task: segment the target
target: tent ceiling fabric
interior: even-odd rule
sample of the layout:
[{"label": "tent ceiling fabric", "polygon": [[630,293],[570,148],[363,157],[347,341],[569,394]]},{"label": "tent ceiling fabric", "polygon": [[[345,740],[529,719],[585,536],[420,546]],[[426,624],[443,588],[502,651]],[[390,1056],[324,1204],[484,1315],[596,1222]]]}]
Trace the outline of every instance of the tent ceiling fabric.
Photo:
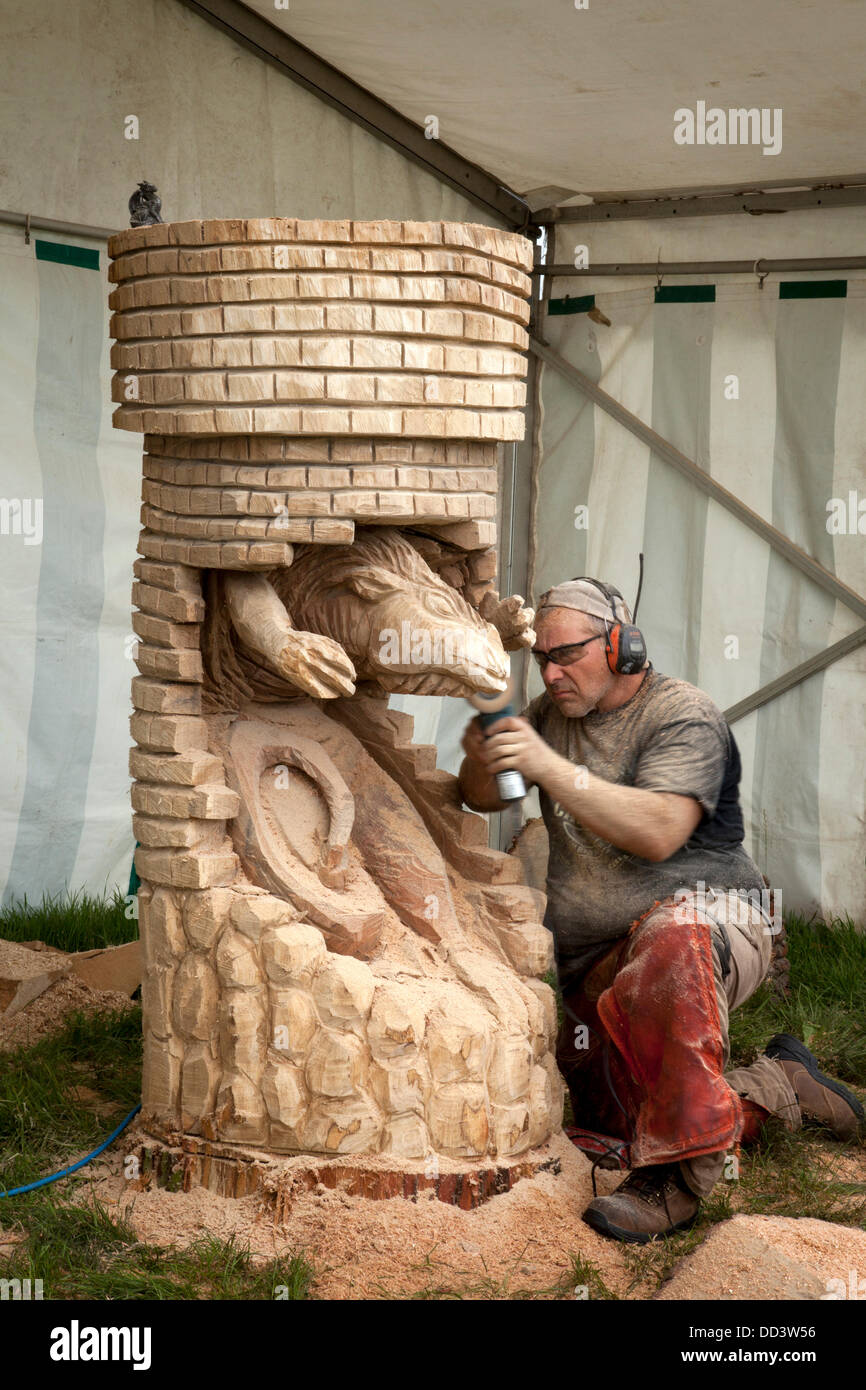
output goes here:
[{"label": "tent ceiling fabric", "polygon": [[[862,75],[866,32],[862,0],[755,0],[654,0],[589,1],[587,9],[576,9],[570,0],[491,0],[469,6],[459,0],[291,0],[289,9],[277,9],[273,0],[246,0],[247,6],[422,126],[429,115],[438,117],[440,139],[520,193],[552,188],[576,194],[723,185],[858,170],[863,162],[862,135],[866,105]],[[674,140],[674,111],[681,107],[696,111],[699,100],[714,108],[782,109],[782,147],[778,154],[764,155],[761,145],[678,145]]]}]

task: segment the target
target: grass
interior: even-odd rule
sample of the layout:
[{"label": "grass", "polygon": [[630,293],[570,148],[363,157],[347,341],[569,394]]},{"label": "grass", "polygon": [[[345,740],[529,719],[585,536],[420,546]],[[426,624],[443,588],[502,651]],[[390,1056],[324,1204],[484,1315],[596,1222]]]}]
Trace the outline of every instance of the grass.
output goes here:
[{"label": "grass", "polygon": [[41,940],[46,944],[71,953],[122,944],[138,938],[137,897],[129,899],[116,889],[112,899],[96,898],[82,891],[71,895],[43,896],[40,904],[30,904],[26,897],[15,900],[0,913],[0,938],[13,941]]},{"label": "grass", "polygon": [[[80,1174],[28,1194],[0,1199],[0,1223],[5,1232],[23,1237],[6,1260],[0,1259],[0,1279],[42,1278],[47,1299],[220,1300],[307,1299],[315,1270],[302,1254],[254,1266],[250,1250],[208,1236],[183,1249],[165,1249],[140,1242],[131,1226],[96,1200],[78,1204],[75,1199],[89,1183],[86,1167]],[[141,1011],[133,1008],[103,1015],[72,1014],[64,1030],[23,1051],[0,1054],[0,1187],[19,1187],[60,1169],[96,1147],[139,1101],[141,1078]]]},{"label": "grass", "polygon": [[224,1241],[207,1236],[183,1249],[155,1247],[139,1242],[129,1223],[110,1214],[99,1201],[83,1206],[70,1206],[48,1197],[36,1202],[28,1215],[26,1240],[2,1266],[2,1278],[42,1278],[47,1299],[96,1300],[302,1300],[307,1299],[315,1272],[303,1256],[275,1259],[262,1266],[253,1266],[251,1252],[235,1243],[234,1237]]},{"label": "grass", "polygon": [[781,1000],[763,986],[730,1016],[732,1066],[747,1065],[759,1055],[772,1033],[789,1032],[802,1039],[817,1055],[824,1071],[856,1086],[866,1087],[866,934],[849,919],[837,919],[831,923],[816,923],[793,916],[786,919],[791,986],[790,997]]},{"label": "grass", "polygon": [[[250,1250],[208,1236],[180,1251],[140,1243],[131,1226],[97,1201],[77,1204],[74,1196],[89,1184],[86,1169],[79,1174],[28,1194],[0,1199],[0,1220],[5,1231],[24,1236],[0,1267],[0,1278],[41,1278],[48,1299],[220,1300],[307,1299],[315,1272],[302,1254],[255,1267]],[[141,1013],[134,1008],[104,1015],[72,1014],[64,1030],[25,1050],[0,1055],[0,1171],[4,1188],[16,1187],[50,1174],[97,1146],[138,1101],[140,1095]]]},{"label": "grass", "polygon": [[[71,1014],[64,1029],[25,1050],[0,1054],[0,1187],[5,1190],[34,1181],[97,1146],[140,1100],[141,1044],[141,1010],[133,1007],[104,1015]],[[26,1198],[3,1198],[0,1217],[5,1224]]]},{"label": "grass", "polygon": [[609,1289],[603,1277],[593,1262],[578,1254],[571,1254],[572,1266],[570,1273],[563,1282],[572,1297],[590,1300],[615,1300],[618,1296]]}]

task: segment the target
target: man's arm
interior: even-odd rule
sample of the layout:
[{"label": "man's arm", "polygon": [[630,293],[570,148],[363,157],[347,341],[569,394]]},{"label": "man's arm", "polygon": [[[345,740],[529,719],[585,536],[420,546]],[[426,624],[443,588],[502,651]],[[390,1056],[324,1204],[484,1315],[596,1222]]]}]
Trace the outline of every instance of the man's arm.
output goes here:
[{"label": "man's arm", "polygon": [[461,740],[465,755],[458,774],[458,785],[462,801],[474,811],[489,812],[503,810],[505,805],[500,799],[494,773],[491,773],[482,757],[487,741],[477,719],[472,719]]},{"label": "man's arm", "polygon": [[527,781],[535,782],[583,826],[615,846],[652,862],[662,862],[674,854],[690,837],[703,815],[703,807],[694,797],[664,792],[653,792],[608,782],[555,753],[525,720],[511,716],[496,724],[477,754],[492,779],[501,770],[517,768]]},{"label": "man's arm", "polygon": [[552,766],[547,782],[542,784],[549,795],[586,828],[616,846],[651,862],[663,862],[683,846],[693,833],[703,814],[703,808],[695,798],[672,793],[653,792],[611,783],[583,769],[579,785],[576,784],[577,767],[554,753],[557,765]]}]

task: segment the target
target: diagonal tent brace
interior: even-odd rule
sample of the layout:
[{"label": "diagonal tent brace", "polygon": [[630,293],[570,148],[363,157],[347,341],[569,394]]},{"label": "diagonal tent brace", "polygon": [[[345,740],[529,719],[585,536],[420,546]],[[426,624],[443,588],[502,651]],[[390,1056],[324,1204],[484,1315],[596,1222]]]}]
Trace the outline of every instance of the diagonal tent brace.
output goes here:
[{"label": "diagonal tent brace", "polygon": [[[555,351],[534,337],[530,341],[530,352],[562,375],[657,454],[663,458],[705,493],[736,517],[809,578],[860,617],[866,620],[866,599],[841,581],[811,556],[715,480],[694,462]],[[739,719],[866,642],[866,625],[739,702],[726,712],[726,719]]]},{"label": "diagonal tent brace", "polygon": [[724,716],[729,724],[744,717],[814,674],[828,667],[866,642],[866,624],[855,630],[844,638],[800,664],[724,711]]},{"label": "diagonal tent brace", "polygon": [[237,0],[179,0],[191,10],[345,116],[459,192],[471,202],[510,227],[521,231],[529,225],[531,214],[528,205],[502,182],[439,140],[427,138],[423,128],[258,14]]}]

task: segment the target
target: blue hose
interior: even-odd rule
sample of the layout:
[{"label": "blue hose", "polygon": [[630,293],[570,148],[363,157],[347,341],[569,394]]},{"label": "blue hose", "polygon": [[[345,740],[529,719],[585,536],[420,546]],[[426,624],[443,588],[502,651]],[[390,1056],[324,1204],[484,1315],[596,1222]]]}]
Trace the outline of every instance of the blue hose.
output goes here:
[{"label": "blue hose", "polygon": [[121,1134],[141,1108],[140,1104],[134,1108],[114,1131],[92,1152],[74,1164],[54,1174],[17,1188],[6,1191],[0,1191],[0,1197],[19,1195],[53,1183],[73,1173],[90,1162],[100,1154]]}]

